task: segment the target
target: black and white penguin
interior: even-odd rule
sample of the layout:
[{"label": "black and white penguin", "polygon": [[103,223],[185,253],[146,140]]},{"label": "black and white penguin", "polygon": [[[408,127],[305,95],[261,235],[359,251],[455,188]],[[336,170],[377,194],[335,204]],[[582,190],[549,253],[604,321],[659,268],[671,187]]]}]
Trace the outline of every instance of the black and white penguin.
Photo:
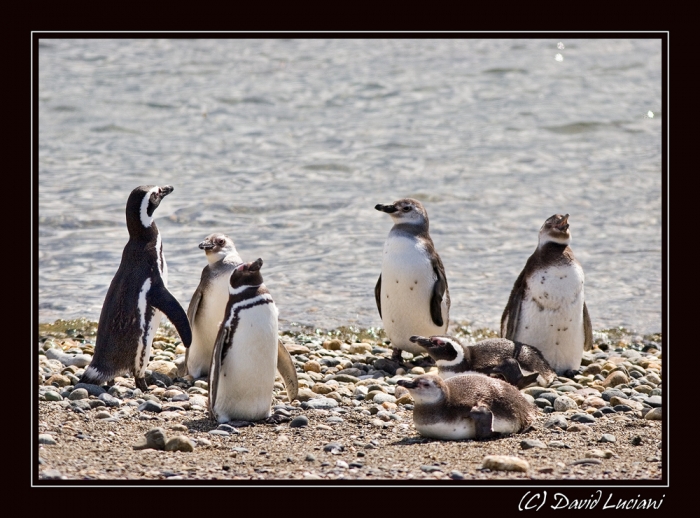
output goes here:
[{"label": "black and white penguin", "polygon": [[444,266],[429,234],[429,224],[427,212],[421,203],[415,199],[405,198],[388,205],[377,204],[374,209],[390,214],[394,224],[384,245],[381,272],[375,288],[376,303],[386,333],[394,350],[393,360],[400,359],[401,349],[415,354],[423,352],[420,346],[410,341],[412,335],[430,336],[444,334],[448,328],[450,300]]},{"label": "black and white penguin", "polygon": [[583,351],[592,348],[592,329],[589,315],[584,298],[584,273],[570,246],[569,215],[555,214],[546,220],[539,232],[538,247],[528,259],[523,270],[516,280],[501,319],[501,337],[529,344],[539,349],[557,374],[571,376],[580,368]]},{"label": "black and white penguin", "polygon": [[211,418],[221,423],[233,420],[256,421],[270,417],[273,388],[278,363],[278,309],[264,284],[260,269],[263,263],[262,258],[254,262],[242,264],[235,268],[230,277],[229,298],[222,323],[216,339],[209,376],[209,409]]},{"label": "black and white penguin", "polygon": [[186,347],[190,345],[192,336],[186,313],[167,288],[167,267],[163,252],[161,236],[153,219],[153,213],[164,197],[173,191],[173,186],[147,186],[138,186],[131,192],[126,205],[126,219],[129,239],[123,251],[121,262],[108,290],[99,320],[94,355],[81,380],[84,383],[100,384],[112,381],[114,377],[129,373],[133,373],[138,389],[147,390],[144,375],[150,356],[152,342],[163,313],[172,322]]},{"label": "black and white penguin", "polygon": [[432,438],[450,440],[473,439],[479,440],[497,437],[501,434],[519,433],[529,428],[537,416],[536,408],[527,401],[517,388],[501,380],[479,373],[465,373],[444,380],[437,375],[422,375],[410,380],[399,380],[397,384],[408,389],[414,401],[413,419],[415,427],[421,435]]},{"label": "black and white penguin", "polygon": [[493,377],[500,377],[520,389],[524,388],[535,382],[546,387],[554,381],[556,374],[538,349],[528,345],[502,338],[486,339],[471,345],[463,345],[456,338],[449,336],[434,336],[428,337],[412,336],[411,341],[422,346],[435,361],[438,368],[439,375],[444,379],[470,371],[480,372]]},{"label": "black and white penguin", "polygon": [[235,247],[233,240],[229,237],[220,233],[215,233],[208,236],[199,244],[199,248],[204,250],[208,263],[202,270],[200,282],[193,295],[187,310],[187,315],[191,325],[193,337],[191,346],[187,349],[185,358],[186,372],[195,378],[199,378],[208,375],[211,364],[215,341],[224,316],[229,297],[230,276],[234,269],[243,262]]}]

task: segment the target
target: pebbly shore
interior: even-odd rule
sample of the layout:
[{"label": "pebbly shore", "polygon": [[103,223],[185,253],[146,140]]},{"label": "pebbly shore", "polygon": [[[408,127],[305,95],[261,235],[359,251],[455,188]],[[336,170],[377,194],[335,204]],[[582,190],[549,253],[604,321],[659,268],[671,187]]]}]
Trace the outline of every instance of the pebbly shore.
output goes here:
[{"label": "pebbly shore", "polygon": [[[35,468],[40,484],[58,480],[88,481],[95,480],[167,481],[342,480],[444,481],[543,480],[662,480],[663,369],[660,335],[638,336],[622,330],[595,331],[593,349],[584,353],[581,369],[572,379],[560,376],[548,387],[531,386],[521,391],[538,410],[537,420],[529,431],[486,441],[445,441],[422,438],[412,425],[413,400],[397,381],[437,371],[428,356],[403,353],[404,366],[397,369],[389,360],[392,354],[380,331],[345,329],[327,332],[303,328],[280,336],[295,362],[299,383],[298,399],[288,402],[282,378],[275,382],[272,407],[277,423],[232,422],[221,425],[210,419],[207,412],[208,382],[177,374],[186,350],[170,324],[162,325],[155,339],[147,373],[148,392],[137,389],[131,377],[117,378],[112,388],[81,384],[79,380],[94,351],[96,323],[83,320],[40,325],[38,349],[38,419],[35,429],[38,456]],[[453,325],[450,332],[467,344],[496,335],[492,332],[464,325]]]}]

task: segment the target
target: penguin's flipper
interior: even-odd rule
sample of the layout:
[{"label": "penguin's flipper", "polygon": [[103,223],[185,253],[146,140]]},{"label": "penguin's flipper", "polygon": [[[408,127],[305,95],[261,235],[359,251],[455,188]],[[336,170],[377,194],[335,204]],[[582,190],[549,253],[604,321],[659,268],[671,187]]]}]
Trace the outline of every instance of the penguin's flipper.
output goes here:
[{"label": "penguin's flipper", "polygon": [[513,358],[507,358],[498,366],[494,368],[494,372],[502,375],[506,382],[517,387],[519,389],[524,388],[533,383],[535,383],[540,373],[527,371],[523,370],[519,362]]},{"label": "penguin's flipper", "polygon": [[179,303],[163,284],[159,286],[154,286],[148,293],[148,302],[156,308],[165,314],[175,327],[185,347],[189,347],[192,340],[192,333],[189,321],[185,312]]},{"label": "penguin's flipper", "polygon": [[511,293],[507,304],[502,315],[501,324],[501,337],[507,339],[514,340],[515,335],[518,328],[519,316],[523,294],[525,291],[525,286],[523,285],[524,275],[522,272],[516,281]]},{"label": "penguin's flipper", "polygon": [[443,264],[438,257],[433,264],[433,268],[437,278],[433,286],[433,288],[430,303],[430,309],[432,321],[438,326],[442,327],[444,323],[442,315],[442,304],[443,298],[447,289],[447,283]]},{"label": "penguin's flipper", "polygon": [[487,439],[497,435],[493,430],[492,426],[493,424],[493,415],[490,409],[484,406],[474,406],[469,413],[470,418],[473,420],[475,428],[475,439],[478,440]]},{"label": "penguin's flipper", "polygon": [[297,398],[298,392],[298,382],[297,373],[293,361],[289,352],[282,342],[278,341],[277,369],[284,381],[289,402],[293,401]]},{"label": "penguin's flipper", "polygon": [[381,319],[382,317],[381,304],[381,273],[376,284],[375,289],[375,298],[380,317]]},{"label": "penguin's flipper", "polygon": [[222,325],[218,331],[213,350],[211,363],[208,376],[209,396],[208,400],[209,414],[212,419],[217,420],[217,416],[214,410],[217,400],[218,386],[218,382],[221,364],[226,352],[224,349],[229,349],[226,345],[229,341],[230,335],[230,328]]},{"label": "penguin's flipper", "polygon": [[584,301],[583,310],[584,338],[584,350],[589,350],[592,348],[593,340],[592,330],[592,326],[589,314],[585,303]]},{"label": "penguin's flipper", "polygon": [[195,291],[189,304],[187,311],[187,316],[190,323],[194,323],[195,319],[200,303],[202,299],[203,291],[201,283]]}]

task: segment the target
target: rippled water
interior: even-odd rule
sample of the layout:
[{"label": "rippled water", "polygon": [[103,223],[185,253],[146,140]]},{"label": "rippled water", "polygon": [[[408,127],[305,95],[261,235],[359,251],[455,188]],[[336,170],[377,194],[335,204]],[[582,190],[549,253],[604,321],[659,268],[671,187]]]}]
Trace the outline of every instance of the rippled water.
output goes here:
[{"label": "rippled water", "polygon": [[128,237],[123,209],[131,189],[142,184],[173,184],[174,190],[155,213],[169,268],[169,288],[186,309],[206,261],[197,244],[212,231],[230,234],[245,261],[264,258],[263,277],[277,303],[283,329],[295,322],[328,329],[344,325],[381,326],[372,291],[380,271],[382,244],[391,227],[390,218],[372,207],[404,197],[417,197],[428,209],[433,239],[445,265],[452,299],[451,320],[496,329],[513,283],[536,244],[539,227],[552,213],[571,213],[572,247],[586,274],[586,298],[595,330],[620,326],[643,333],[661,331],[661,195],[661,42],[657,39],[608,40],[500,39],[258,39],[49,39],[39,41],[39,321],[85,317],[96,320]]}]

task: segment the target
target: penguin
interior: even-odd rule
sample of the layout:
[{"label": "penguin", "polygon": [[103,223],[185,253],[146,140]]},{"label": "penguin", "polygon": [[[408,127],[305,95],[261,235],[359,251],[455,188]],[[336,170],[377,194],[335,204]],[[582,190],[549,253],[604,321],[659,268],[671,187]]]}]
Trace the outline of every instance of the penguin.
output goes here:
[{"label": "penguin", "polygon": [[173,295],[167,289],[167,266],[163,252],[162,239],[154,220],[153,215],[163,198],[173,191],[173,186],[138,186],[130,193],[126,206],[126,219],[129,239],[123,251],[120,265],[108,289],[99,319],[94,354],[92,360],[81,379],[82,383],[99,384],[112,382],[114,377],[130,373],[134,375],[136,386],[145,392],[147,386],[144,377],[151,350],[152,342],[163,314],[173,323],[184,345],[188,348],[192,339],[191,329],[185,312]]},{"label": "penguin", "polygon": [[376,304],[386,333],[394,350],[392,361],[400,360],[402,349],[415,354],[423,352],[422,346],[409,341],[412,335],[430,336],[445,334],[449,321],[450,297],[444,266],[429,234],[429,223],[427,211],[419,201],[407,197],[388,205],[377,204],[374,209],[390,214],[394,224],[384,244],[381,272],[375,287]]},{"label": "penguin", "polygon": [[535,420],[537,412],[535,407],[528,402],[518,389],[502,380],[490,377],[484,374],[475,372],[460,374],[444,380],[436,375],[422,375],[410,380],[399,380],[397,384],[408,389],[414,400],[413,420],[417,431],[424,436],[437,439],[450,440],[475,439],[480,440],[498,437],[502,434],[520,433],[527,430]]},{"label": "penguin", "polygon": [[537,249],[529,258],[514,284],[507,304],[502,315],[500,333],[501,337],[529,344],[539,349],[545,358],[558,375],[573,376],[580,368],[583,351],[592,348],[592,331],[591,322],[584,298],[584,273],[570,246],[569,215],[555,214],[547,219],[540,229]]},{"label": "penguin", "polygon": [[191,346],[187,349],[185,359],[186,373],[196,378],[205,377],[209,373],[214,345],[224,314],[229,298],[230,277],[233,270],[243,262],[235,247],[233,240],[229,237],[220,233],[214,233],[206,237],[198,246],[204,250],[208,263],[202,270],[200,282],[191,299],[187,312],[187,316],[191,324],[193,337]]},{"label": "penguin", "polygon": [[229,285],[229,298],[214,347],[209,374],[209,412],[212,419],[221,423],[233,420],[258,421],[270,417],[273,388],[278,360],[278,310],[263,280],[260,270],[263,263],[262,258],[255,261],[239,265],[231,273]]},{"label": "penguin", "polygon": [[538,349],[522,343],[500,338],[485,339],[472,345],[463,345],[456,338],[448,336],[432,336],[428,338],[419,336],[412,336],[411,341],[422,346],[435,361],[438,368],[439,375],[444,379],[470,371],[480,372],[493,377],[500,377],[520,390],[536,382],[546,387],[554,381],[556,374]]},{"label": "penguin", "polygon": [[[207,377],[212,361],[212,356],[217,335],[225,314],[229,296],[230,277],[234,269],[243,263],[232,239],[223,233],[213,233],[205,238],[198,246],[204,251],[209,263],[203,269],[200,282],[193,295],[188,308],[187,315],[192,327],[193,337],[191,346],[187,349],[184,364],[185,372],[195,378]],[[278,357],[277,369],[284,380],[288,398],[290,402],[298,397],[298,379],[291,355],[281,341],[278,341]]]}]

